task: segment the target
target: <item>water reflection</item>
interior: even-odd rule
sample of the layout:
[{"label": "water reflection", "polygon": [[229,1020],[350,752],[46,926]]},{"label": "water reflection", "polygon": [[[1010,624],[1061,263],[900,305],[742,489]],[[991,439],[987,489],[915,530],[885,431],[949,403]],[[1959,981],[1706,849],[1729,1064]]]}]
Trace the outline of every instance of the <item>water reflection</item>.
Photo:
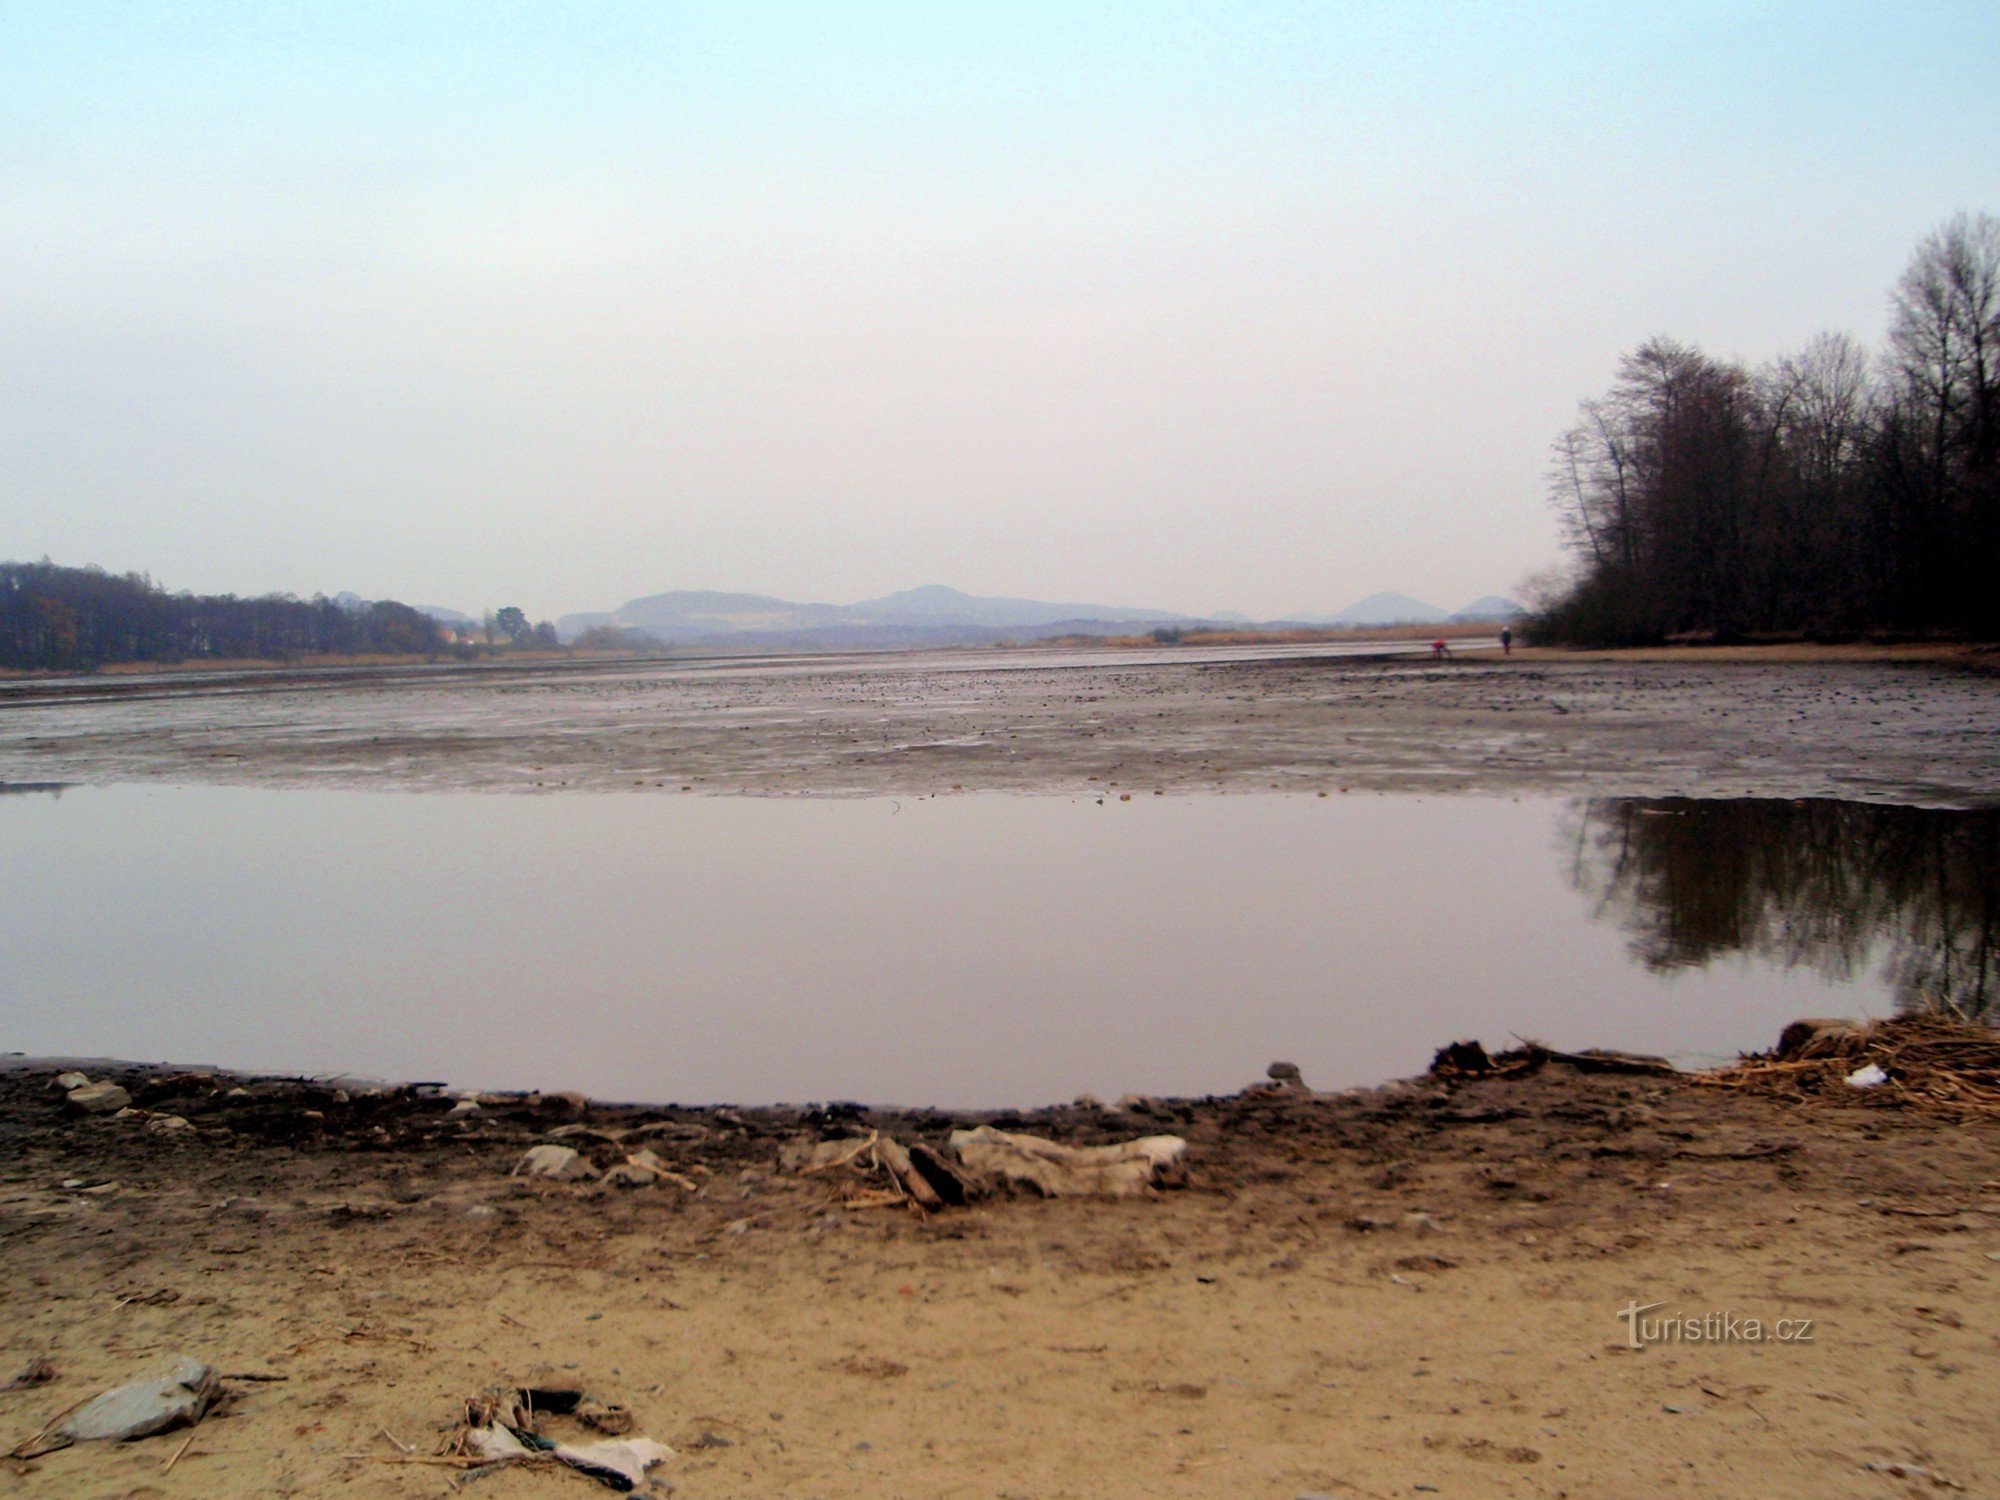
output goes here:
[{"label": "water reflection", "polygon": [[1819,800],[1604,799],[1575,804],[1565,822],[1573,883],[1630,933],[1632,954],[1654,972],[1702,967],[1725,955],[1751,955],[1786,967],[1807,966],[1831,978],[1850,979],[1877,964],[1900,1008],[1948,1007],[1968,1017],[1995,1019],[2000,990],[2000,811],[1946,811]]},{"label": "water reflection", "polygon": [[978,796],[907,802],[604,795],[538,798],[205,788],[76,788],[61,796],[0,796],[0,1046],[36,1052],[169,1058],[265,1069],[438,1078],[473,1087],[572,1087],[613,1098],[756,1101],[840,1098],[976,1105],[1235,1089],[1283,1056],[1327,1088],[1411,1074],[1454,1037],[1615,1046],[1700,1062],[1767,1045],[1797,1016],[1879,1014],[1916,996],[1995,1014],[2000,814],[1927,812],[1822,802],[1562,802],[1468,797],[1063,799]]}]

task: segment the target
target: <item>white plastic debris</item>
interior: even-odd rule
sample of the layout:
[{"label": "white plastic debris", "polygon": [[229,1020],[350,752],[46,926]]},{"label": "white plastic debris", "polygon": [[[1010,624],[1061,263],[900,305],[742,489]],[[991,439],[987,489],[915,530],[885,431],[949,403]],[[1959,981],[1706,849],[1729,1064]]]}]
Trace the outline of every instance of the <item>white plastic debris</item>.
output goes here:
[{"label": "white plastic debris", "polygon": [[676,1457],[673,1449],[649,1438],[637,1437],[607,1440],[575,1445],[563,1444],[555,1448],[555,1456],[560,1461],[586,1471],[609,1469],[625,1476],[635,1486],[644,1483],[647,1470]]},{"label": "white plastic debris", "polygon": [[530,1451],[505,1427],[496,1424],[470,1428],[466,1434],[465,1447],[467,1455],[483,1462],[503,1462],[527,1456]]},{"label": "white plastic debris", "polygon": [[[646,1437],[632,1437],[577,1444],[559,1443],[542,1449],[557,1462],[605,1482],[613,1473],[628,1482],[620,1488],[634,1488],[645,1483],[648,1470],[678,1456],[672,1448]],[[536,1454],[502,1423],[468,1428],[464,1445],[467,1455],[483,1462],[504,1463],[534,1459]]]},{"label": "white plastic debris", "polygon": [[1846,1077],[1845,1081],[1848,1086],[1858,1088],[1872,1088],[1888,1082],[1888,1074],[1877,1064],[1869,1063]]}]

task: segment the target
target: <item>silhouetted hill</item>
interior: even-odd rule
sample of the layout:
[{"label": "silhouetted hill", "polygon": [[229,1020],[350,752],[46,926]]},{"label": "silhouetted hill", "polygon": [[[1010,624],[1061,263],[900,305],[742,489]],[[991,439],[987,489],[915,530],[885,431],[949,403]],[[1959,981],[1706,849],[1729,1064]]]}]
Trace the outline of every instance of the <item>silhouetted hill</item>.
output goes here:
[{"label": "silhouetted hill", "polygon": [[1449,617],[1450,623],[1509,622],[1523,618],[1527,612],[1523,606],[1502,596],[1488,595],[1475,600]]},{"label": "silhouetted hill", "polygon": [[566,641],[597,625],[613,625],[677,643],[746,647],[875,646],[976,643],[1027,633],[1108,633],[1109,629],[1194,623],[1194,617],[1168,611],[972,595],[941,585],[927,585],[851,605],[799,603],[763,595],[701,591],[673,591],[634,600],[607,614],[585,613],[562,617],[557,628]]}]

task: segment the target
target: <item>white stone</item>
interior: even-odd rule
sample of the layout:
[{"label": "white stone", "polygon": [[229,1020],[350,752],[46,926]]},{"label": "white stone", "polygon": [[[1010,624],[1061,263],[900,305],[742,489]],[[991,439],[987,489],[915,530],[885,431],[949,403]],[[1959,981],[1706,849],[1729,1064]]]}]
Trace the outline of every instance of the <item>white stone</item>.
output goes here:
[{"label": "white stone", "polygon": [[69,1104],[90,1114],[111,1114],[130,1106],[130,1097],[126,1090],[116,1084],[106,1081],[97,1083],[89,1083],[70,1090],[65,1098]]},{"label": "white stone", "polygon": [[107,1391],[87,1402],[64,1421],[59,1431],[74,1441],[127,1440],[140,1438],[199,1420],[220,1391],[219,1375],[214,1367],[183,1355],[158,1375]]},{"label": "white stone", "polygon": [[513,1175],[525,1175],[563,1181],[576,1180],[593,1175],[593,1166],[572,1148],[551,1144],[541,1144],[528,1149],[514,1170]]}]

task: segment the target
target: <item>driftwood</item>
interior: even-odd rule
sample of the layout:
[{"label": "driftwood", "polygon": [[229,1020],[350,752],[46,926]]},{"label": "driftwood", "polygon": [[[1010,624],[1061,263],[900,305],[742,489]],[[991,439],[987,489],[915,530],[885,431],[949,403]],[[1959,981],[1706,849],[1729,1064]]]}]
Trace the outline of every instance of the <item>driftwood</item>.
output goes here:
[{"label": "driftwood", "polygon": [[987,1195],[988,1186],[984,1181],[965,1171],[941,1153],[921,1142],[911,1146],[909,1153],[912,1163],[944,1201],[951,1206],[963,1206]]},{"label": "driftwood", "polygon": [[931,1183],[913,1164],[910,1154],[893,1137],[881,1136],[875,1141],[874,1152],[882,1167],[918,1207],[932,1213],[945,1207],[944,1200]]},{"label": "driftwood", "polygon": [[1435,1054],[1430,1069],[1431,1075],[1444,1079],[1503,1077],[1533,1072],[1550,1063],[1564,1064],[1585,1072],[1665,1076],[1678,1072],[1666,1058],[1599,1049],[1566,1052],[1530,1040],[1516,1049],[1489,1056],[1478,1041],[1450,1043]]},{"label": "driftwood", "polygon": [[1045,1196],[1132,1196],[1154,1188],[1184,1186],[1186,1141],[1176,1136],[1151,1136],[1105,1146],[1071,1146],[1037,1137],[1011,1134],[985,1126],[953,1132],[944,1151],[921,1141],[908,1147],[878,1130],[861,1137],[793,1141],[780,1153],[780,1169],[802,1176],[840,1173],[848,1177],[886,1181],[890,1189],[848,1195],[842,1200],[852,1206],[909,1205],[928,1214],[968,1204],[988,1195],[998,1185],[1019,1186]]},{"label": "driftwood", "polygon": [[952,1132],[949,1145],[965,1168],[1047,1196],[1137,1196],[1157,1187],[1176,1187],[1186,1185],[1186,1141],[1178,1136],[1156,1135],[1104,1146],[1078,1147],[983,1126]]},{"label": "driftwood", "polygon": [[1659,1057],[1599,1049],[1589,1049],[1579,1052],[1566,1052],[1531,1044],[1529,1050],[1539,1054],[1548,1061],[1562,1063],[1586,1072],[1671,1076],[1678,1071],[1668,1060]]}]

